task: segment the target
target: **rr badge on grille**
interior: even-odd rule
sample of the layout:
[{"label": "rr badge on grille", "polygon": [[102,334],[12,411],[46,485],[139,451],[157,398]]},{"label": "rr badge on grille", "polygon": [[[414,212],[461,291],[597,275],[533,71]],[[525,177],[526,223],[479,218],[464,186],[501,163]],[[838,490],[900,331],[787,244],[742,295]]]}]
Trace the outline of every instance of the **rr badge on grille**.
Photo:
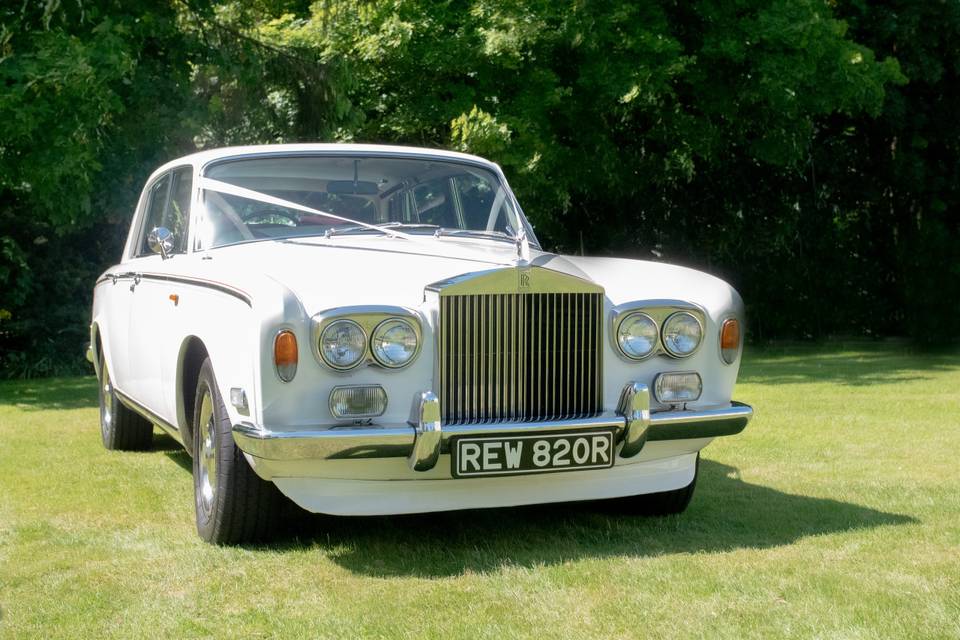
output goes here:
[{"label": "rr badge on grille", "polygon": [[520,291],[529,290],[531,287],[531,270],[527,269],[519,268],[518,271],[518,288]]}]

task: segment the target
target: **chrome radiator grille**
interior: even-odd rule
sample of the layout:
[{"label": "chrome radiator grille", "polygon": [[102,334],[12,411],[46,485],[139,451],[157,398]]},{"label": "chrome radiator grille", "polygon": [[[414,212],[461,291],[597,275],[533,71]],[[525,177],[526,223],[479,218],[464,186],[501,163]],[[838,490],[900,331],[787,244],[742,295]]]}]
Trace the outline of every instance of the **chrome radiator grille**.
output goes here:
[{"label": "chrome radiator grille", "polygon": [[601,337],[603,293],[509,293],[505,294],[453,295],[441,297],[439,346],[440,394],[443,424],[454,424],[575,418],[597,415],[601,410]]}]

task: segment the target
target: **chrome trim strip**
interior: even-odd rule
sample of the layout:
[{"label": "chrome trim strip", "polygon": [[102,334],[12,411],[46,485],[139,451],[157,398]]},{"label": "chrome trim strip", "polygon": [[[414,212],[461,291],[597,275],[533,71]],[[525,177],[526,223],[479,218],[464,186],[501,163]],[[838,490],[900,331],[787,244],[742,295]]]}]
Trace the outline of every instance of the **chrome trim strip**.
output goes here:
[{"label": "chrome trim strip", "polygon": [[179,429],[128,396],[115,387],[113,388],[119,400],[128,408],[142,416],[145,419],[162,429],[179,443],[184,446],[183,437]]},{"label": "chrome trim strip", "polygon": [[106,273],[96,280],[95,286],[109,281],[116,285],[117,280],[132,279],[136,281],[144,279],[182,284],[212,289],[238,298],[252,308],[252,300],[249,294],[241,290],[226,284],[187,276],[146,272],[127,272]]},{"label": "chrome trim strip", "polygon": [[487,270],[466,273],[427,285],[425,290],[437,292],[442,296],[460,295],[547,293],[605,293],[600,285],[577,276],[538,266],[518,266],[516,267],[503,267]]},{"label": "chrome trim strip", "polygon": [[647,441],[701,438],[734,435],[743,431],[753,416],[753,409],[748,405],[734,401],[728,408],[693,411],[670,411],[653,414],[651,418],[651,428]]},{"label": "chrome trim strip", "polygon": [[145,272],[137,274],[144,279],[196,286],[210,289],[218,291],[234,297],[242,301],[252,308],[252,299],[248,293],[224,283],[186,276]]},{"label": "chrome trim strip", "polygon": [[[449,426],[438,430],[428,426],[432,402],[425,401],[417,426],[408,425],[389,427],[364,426],[317,428],[293,431],[276,431],[241,422],[233,427],[234,440],[242,450],[253,456],[272,460],[333,459],[408,458],[412,462],[421,461],[420,470],[426,470],[426,461],[448,451],[451,439],[456,437],[553,433],[578,430],[612,429],[618,441],[623,433],[630,432],[629,441],[634,444],[640,439],[634,425],[643,426],[642,398],[638,398],[641,418],[636,422],[623,416],[608,414],[592,418],[525,423],[519,422]],[[645,441],[710,438],[736,434],[743,430],[751,418],[754,410],[747,405],[735,402],[728,407],[696,411],[671,411],[650,414]],[[629,447],[627,454],[636,455]],[[418,435],[422,444],[417,445]]]}]

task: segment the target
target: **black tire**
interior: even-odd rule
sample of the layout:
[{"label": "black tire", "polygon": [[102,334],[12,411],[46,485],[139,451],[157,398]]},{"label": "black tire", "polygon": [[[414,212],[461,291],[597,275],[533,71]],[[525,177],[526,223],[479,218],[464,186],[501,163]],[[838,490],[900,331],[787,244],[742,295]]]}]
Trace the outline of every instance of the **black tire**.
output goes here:
[{"label": "black tire", "polygon": [[273,484],[263,480],[253,471],[232,438],[232,425],[217,387],[211,363],[208,357],[201,366],[197,387],[193,423],[193,472],[197,531],[201,538],[213,544],[236,544],[264,541],[270,537],[278,520],[282,495]]},{"label": "black tire", "polygon": [[107,450],[141,451],[150,449],[152,444],[153,424],[121,403],[117,395],[103,355],[101,354],[99,364],[99,391],[100,425],[103,445]]},{"label": "black tire", "polygon": [[658,517],[681,514],[686,510],[693,496],[699,472],[699,465],[700,457],[698,453],[695,465],[695,475],[690,484],[679,489],[663,492],[639,495],[616,499],[609,501],[616,510],[622,513],[645,516]]}]

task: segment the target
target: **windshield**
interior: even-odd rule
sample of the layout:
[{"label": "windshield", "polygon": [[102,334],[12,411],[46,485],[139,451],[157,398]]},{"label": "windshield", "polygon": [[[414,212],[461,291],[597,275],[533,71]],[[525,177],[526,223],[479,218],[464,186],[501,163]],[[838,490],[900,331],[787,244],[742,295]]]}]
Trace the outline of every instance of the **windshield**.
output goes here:
[{"label": "windshield", "polygon": [[493,172],[477,166],[451,161],[369,156],[324,156],[255,158],[220,162],[206,169],[202,182],[205,211],[200,243],[205,249],[251,240],[319,235],[386,234],[402,237],[425,234],[486,236],[513,239],[519,234],[533,235],[508,192]]}]

